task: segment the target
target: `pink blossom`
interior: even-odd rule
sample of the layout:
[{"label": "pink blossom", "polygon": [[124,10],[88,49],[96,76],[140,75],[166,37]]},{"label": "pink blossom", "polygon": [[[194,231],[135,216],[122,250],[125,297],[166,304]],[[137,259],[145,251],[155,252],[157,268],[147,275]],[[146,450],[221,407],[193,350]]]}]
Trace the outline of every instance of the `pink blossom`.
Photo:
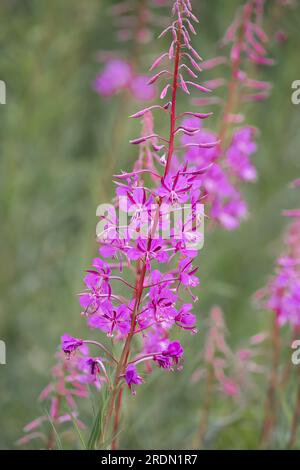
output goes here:
[{"label": "pink blossom", "polygon": [[[300,210],[293,210],[291,215],[288,210],[284,215],[292,216],[292,221],[287,230],[284,241],[285,247],[283,253],[278,257],[274,275],[269,282],[265,289],[258,293],[256,297],[263,297],[264,301],[263,305],[275,314],[279,325],[283,325],[288,323],[293,327],[300,327]],[[298,184],[292,186],[297,188]]]},{"label": "pink blossom", "polygon": [[256,144],[253,139],[254,133],[254,129],[249,127],[239,129],[235,130],[233,134],[232,140],[226,152],[227,161],[231,168],[238,177],[243,180],[248,181],[255,181],[257,174],[256,169],[250,161],[249,157],[255,152],[257,148]]},{"label": "pink blossom", "polygon": [[[91,344],[102,350],[101,357],[86,355],[79,364],[81,369],[80,379],[83,383],[93,383],[107,380],[106,363],[115,367],[114,388],[124,379],[130,388],[141,383],[136,367],[146,361],[148,369],[154,364],[168,370],[178,367],[185,351],[178,340],[170,340],[171,329],[196,332],[196,317],[192,310],[192,305],[184,302],[183,293],[197,301],[192,291],[199,283],[195,261],[199,248],[189,248],[189,241],[192,235],[187,223],[178,224],[178,240],[173,227],[168,236],[163,237],[161,231],[167,224],[170,211],[182,204],[190,203],[193,210],[200,201],[207,182],[206,175],[211,169],[208,165],[216,160],[219,150],[214,149],[219,143],[214,134],[204,131],[199,123],[212,114],[188,111],[182,115],[177,114],[176,101],[179,90],[200,93],[209,93],[207,87],[197,82],[198,63],[202,59],[191,43],[191,37],[196,31],[194,26],[198,21],[194,14],[189,0],[175,0],[172,12],[174,16],[171,25],[164,30],[161,36],[169,35],[171,44],[167,52],[155,59],[151,69],[156,69],[146,86],[145,77],[137,76],[127,61],[107,60],[103,73],[99,78],[96,87],[99,92],[108,95],[125,89],[140,99],[153,98],[153,84],[167,81],[169,86],[178,84],[171,97],[172,101],[150,106],[132,114],[132,119],[143,118],[142,134],[130,141],[138,150],[138,159],[132,172],[122,172],[114,177],[117,185],[114,207],[132,216],[121,235],[117,229],[112,230],[108,218],[117,226],[120,221],[116,211],[99,219],[105,223],[99,240],[99,258],[94,259],[92,268],[88,269],[84,281],[86,288],[80,295],[80,302],[89,327],[103,332],[123,349],[117,359],[104,344],[91,340],[84,340],[84,345]],[[154,130],[152,111],[166,114],[170,123],[169,136],[164,136]],[[190,219],[195,229],[199,229],[203,221],[192,212]],[[186,156],[195,144],[198,151],[195,159]],[[163,88],[167,92],[161,94],[162,101],[166,99],[168,89],[164,83]],[[117,395],[115,390],[111,395],[113,400]],[[208,162],[206,154],[213,155]],[[125,70],[120,79],[120,71]],[[111,236],[105,237],[109,231]]]},{"label": "pink blossom", "polygon": [[144,76],[135,74],[130,64],[124,60],[120,59],[111,59],[106,62],[104,69],[96,78],[93,85],[94,90],[105,98],[116,94],[122,91],[127,90],[133,97],[139,101],[148,101],[153,99],[156,95],[155,86],[147,84],[148,78]]},{"label": "pink blossom", "polygon": [[132,70],[130,64],[123,60],[119,59],[110,59],[105,65],[103,72],[97,76],[94,82],[94,87],[95,91],[105,97],[111,96],[128,87],[132,79]]},{"label": "pink blossom", "polygon": [[125,379],[129,388],[130,388],[131,392],[134,396],[135,392],[135,389],[134,391],[133,385],[139,385],[142,383],[142,379],[138,374],[135,366],[133,365],[129,365],[126,370],[125,377]]},{"label": "pink blossom", "polygon": [[148,84],[148,77],[139,75],[140,76],[133,76],[130,85],[130,89],[132,93],[134,98],[139,101],[149,101],[154,99],[156,95],[156,91],[154,86]]},{"label": "pink blossom", "polygon": [[222,387],[225,394],[231,396],[236,396],[238,393],[238,387],[236,383],[232,380],[228,378],[226,378],[222,383]]}]

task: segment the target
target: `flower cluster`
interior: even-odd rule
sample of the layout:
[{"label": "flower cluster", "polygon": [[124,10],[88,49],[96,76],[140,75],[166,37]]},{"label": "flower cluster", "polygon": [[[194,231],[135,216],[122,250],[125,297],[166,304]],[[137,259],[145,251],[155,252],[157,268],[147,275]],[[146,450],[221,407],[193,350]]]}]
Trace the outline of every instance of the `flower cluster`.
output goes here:
[{"label": "flower cluster", "polygon": [[[176,0],[173,7],[174,22],[161,35],[171,34],[171,45],[168,51],[157,58],[150,69],[154,74],[148,83],[152,85],[162,79],[167,79],[162,94],[163,100],[171,91],[171,100],[162,105],[154,105],[137,112],[130,117],[143,120],[142,135],[130,142],[140,148],[139,156],[132,172],[124,172],[115,176],[117,186],[114,206],[100,216],[99,251],[100,256],[94,259],[92,268],[88,270],[84,280],[86,289],[80,296],[80,302],[89,327],[104,333],[115,342],[122,344],[120,357],[115,358],[107,348],[98,343],[103,353],[115,368],[114,384],[104,426],[104,435],[115,408],[119,388],[125,381],[132,393],[143,381],[143,372],[151,369],[150,363],[166,370],[179,369],[184,353],[183,347],[178,340],[171,339],[170,332],[174,328],[196,333],[196,316],[192,313],[193,303],[198,299],[191,290],[199,284],[195,262],[201,243],[204,212],[200,210],[202,177],[210,167],[205,161],[200,165],[188,160],[174,165],[180,151],[184,152],[191,146],[176,137],[195,135],[201,131],[200,122],[212,114],[187,112],[177,116],[177,97],[180,92],[186,93],[187,87],[194,88],[201,92],[208,93],[209,89],[195,81],[187,80],[192,75],[195,79],[200,70],[199,63],[202,59],[191,44],[191,35],[196,33],[193,23],[197,23],[189,0]],[[170,124],[169,137],[164,137],[154,131],[152,114],[153,110],[167,114]],[[67,354],[81,347],[82,341],[68,336],[63,338],[63,349]],[[212,149],[219,143],[215,139],[197,143],[197,148]],[[180,123],[182,116],[195,118],[195,122],[192,127]],[[187,217],[182,218],[182,207],[188,206]],[[122,224],[123,214],[130,215],[128,223]],[[173,216],[177,219],[174,228],[170,223]],[[164,69],[157,70],[164,62]],[[104,373],[98,368],[99,377]]]},{"label": "flower cluster", "polygon": [[[252,182],[256,180],[256,170],[250,159],[251,155],[256,151],[256,144],[254,139],[256,133],[255,129],[249,126],[247,126],[234,130],[231,141],[227,148],[223,151],[220,145],[211,149],[200,148],[192,145],[210,140],[215,141],[219,138],[215,132],[202,128],[200,132],[194,136],[185,136],[181,139],[186,145],[191,144],[184,157],[196,165],[208,164],[212,164],[211,168],[202,176],[203,202],[211,206],[209,214],[212,219],[228,230],[236,229],[247,213],[247,206],[241,195],[236,183],[240,181]],[[184,121],[184,126],[192,128],[195,124],[195,120],[190,118]]]},{"label": "flower cluster", "polygon": [[[284,251],[277,260],[276,267],[276,274],[270,281],[267,287],[259,291],[256,295],[259,299],[264,297],[265,301],[265,307],[275,313],[279,326],[288,323],[294,328],[300,326],[300,209],[284,210],[284,215],[293,219],[287,230],[284,240],[285,247]],[[294,182],[293,186],[300,186],[300,179]]]},{"label": "flower cluster", "polygon": [[[219,103],[223,106],[223,118],[219,132],[214,132],[202,127],[199,133],[183,137],[183,142],[189,146],[184,158],[198,165],[205,163],[215,163],[203,177],[204,201],[210,205],[210,217],[226,229],[231,230],[237,228],[242,220],[247,214],[247,206],[238,187],[241,182],[255,182],[257,174],[251,159],[256,150],[256,145],[255,141],[257,133],[255,128],[243,124],[245,116],[239,112],[244,102],[260,101],[268,97],[271,87],[271,83],[254,79],[249,76],[247,64],[272,65],[274,61],[267,56],[266,44],[269,40],[262,27],[264,0],[247,0],[245,4],[239,8],[233,22],[228,29],[222,42],[223,47],[232,43],[229,62],[230,66],[230,78],[229,83],[222,77],[207,81],[205,85],[214,90],[226,84],[227,95],[224,100],[207,97],[193,100],[193,104],[200,105]],[[229,61],[224,55],[201,63],[201,68],[205,70],[211,70]],[[209,140],[214,141],[219,139],[221,144],[212,149],[201,148],[197,144]],[[191,128],[195,127],[195,120],[190,117],[183,122],[184,127]]]}]

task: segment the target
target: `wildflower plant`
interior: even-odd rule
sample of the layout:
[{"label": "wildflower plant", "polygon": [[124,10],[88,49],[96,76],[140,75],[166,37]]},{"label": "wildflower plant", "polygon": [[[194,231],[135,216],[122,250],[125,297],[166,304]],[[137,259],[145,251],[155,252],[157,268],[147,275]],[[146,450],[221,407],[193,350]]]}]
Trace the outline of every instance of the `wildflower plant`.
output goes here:
[{"label": "wildflower plant", "polygon": [[[292,209],[283,211],[284,216],[291,218],[292,221],[288,228],[284,238],[284,244],[285,248],[281,256],[277,259],[275,276],[270,281],[267,287],[258,293],[258,297],[262,296],[266,299],[264,304],[267,309],[274,313],[280,327],[288,323],[292,328],[299,328],[300,326],[300,231],[300,209]],[[293,184],[294,187],[300,186],[300,181],[296,180]]]},{"label": "wildflower plant", "polygon": [[[273,436],[278,414],[279,403],[278,388],[285,389],[291,375],[291,360],[287,363],[281,374],[280,369],[280,361],[282,349],[281,340],[281,330],[284,325],[289,325],[291,332],[291,345],[298,336],[300,329],[300,209],[292,209],[283,211],[284,216],[289,217],[292,221],[289,225],[284,237],[284,249],[277,260],[276,265],[275,273],[265,287],[257,292],[255,296],[259,303],[264,309],[273,313],[272,342],[272,367],[269,380],[265,409],[265,414],[261,438],[262,445],[269,444]],[[300,410],[300,403],[298,399],[294,410],[288,444],[289,448],[295,446]],[[300,180],[297,180],[292,183],[292,188],[298,188],[300,185]],[[300,397],[300,388],[298,385],[298,397]]]},{"label": "wildflower plant", "polygon": [[[89,373],[114,378],[108,382],[109,397],[102,425],[97,437],[98,444],[106,445],[110,441],[113,420],[113,446],[120,414],[121,399],[125,383],[134,395],[144,380],[146,363],[169,371],[181,367],[184,351],[180,341],[170,338],[170,331],[176,329],[196,332],[196,317],[192,311],[193,304],[197,299],[191,290],[199,284],[195,259],[202,244],[199,228],[203,223],[203,213],[199,209],[201,198],[201,177],[208,167],[191,164],[187,161],[175,165],[173,159],[195,144],[182,143],[176,139],[178,135],[190,136],[199,133],[199,125],[188,126],[180,124],[183,116],[192,116],[199,122],[212,113],[187,112],[177,115],[177,94],[187,92],[188,87],[204,93],[209,93],[209,89],[196,81],[201,69],[199,63],[202,59],[191,43],[191,35],[196,34],[195,26],[198,22],[192,11],[190,0],[175,0],[172,11],[175,20],[160,35],[171,35],[170,49],[156,59],[151,68],[153,75],[149,81],[150,85],[164,78],[168,80],[161,93],[163,101],[170,90],[171,99],[164,104],[151,106],[135,113],[133,119],[143,118],[144,125],[141,137],[132,140],[131,145],[140,146],[140,154],[135,171],[115,175],[117,189],[115,205],[100,213],[100,227],[97,231],[100,257],[95,259],[84,280],[87,289],[79,297],[88,326],[107,335],[115,343],[119,344],[118,352],[109,349],[99,342],[93,342],[100,349],[102,369],[93,366],[93,357],[86,360],[92,364]],[[154,125],[150,114],[153,110],[163,112],[168,118],[170,125],[168,136],[163,136],[153,130],[147,136],[145,130]],[[62,349],[68,354],[75,354],[76,350],[89,341],[79,340],[64,334],[62,338]],[[188,205],[190,209],[186,219],[177,221],[176,226],[166,230],[173,213],[180,213],[180,205]],[[217,145],[218,141],[196,143],[197,147],[209,149]],[[141,155],[146,151],[150,155],[151,165],[147,167]],[[131,215],[129,223],[121,223],[122,213]]]},{"label": "wildflower plant", "polygon": [[[249,210],[240,190],[241,183],[256,182],[257,172],[251,158],[257,150],[256,139],[259,131],[252,126],[245,124],[247,104],[264,101],[269,97],[272,87],[272,83],[255,78],[259,66],[271,66],[276,62],[269,57],[270,39],[264,30],[265,16],[265,0],[246,0],[238,9],[220,44],[223,49],[229,47],[229,58],[225,54],[202,62],[201,66],[205,71],[214,70],[226,64],[229,71],[229,79],[220,76],[204,82],[211,89],[216,90],[226,86],[226,90],[220,99],[215,97],[193,98],[192,103],[201,106],[217,104],[221,106],[221,117],[218,132],[203,127],[195,136],[183,136],[183,142],[194,143],[219,139],[221,143],[211,149],[203,149],[196,146],[187,150],[184,158],[198,166],[204,162],[213,164],[202,177],[203,198],[211,221],[228,230],[237,229]],[[211,395],[216,381],[225,395],[230,395],[240,402],[248,401],[251,380],[245,378],[246,370],[259,371],[260,367],[252,361],[253,351],[249,348],[233,353],[225,341],[224,321],[221,310],[217,307],[212,309],[212,323],[204,349],[206,367],[204,368],[205,384],[205,396],[201,408],[200,426],[196,444],[203,445],[208,433],[212,399]],[[236,374],[235,378],[226,376],[226,370],[230,369],[229,365],[236,367]],[[193,126],[194,118],[185,119],[185,126]],[[265,336],[261,334],[254,337],[253,341],[262,340]],[[215,352],[221,353],[222,357],[215,357]]]},{"label": "wildflower plant", "polygon": [[[235,17],[225,34],[221,42],[222,48],[230,47],[229,58],[226,54],[204,61],[201,65],[202,69],[206,71],[217,69],[226,64],[230,74],[228,81],[221,75],[205,82],[206,86],[213,90],[221,89],[227,86],[222,98],[215,97],[193,98],[193,103],[199,106],[218,104],[221,106],[221,117],[218,132],[202,127],[200,132],[190,136],[184,135],[182,141],[191,144],[183,158],[197,165],[214,163],[203,176],[204,202],[210,207],[209,216],[213,222],[228,230],[235,230],[247,215],[247,204],[242,195],[240,188],[242,183],[256,182],[257,176],[257,171],[251,159],[257,150],[256,138],[258,133],[257,129],[245,123],[247,103],[259,102],[268,98],[272,87],[271,83],[253,78],[253,74],[256,68],[263,65],[270,66],[274,64],[274,60],[268,56],[268,47],[269,39],[263,28],[264,0],[247,0],[243,5],[238,7]],[[196,145],[208,139],[221,141],[219,145],[211,149],[204,149]],[[192,128],[195,124],[194,116],[188,116],[184,121],[184,126]]]},{"label": "wildflower plant", "polygon": [[[252,77],[257,66],[274,64],[267,51],[268,37],[262,28],[265,0],[247,0],[239,9],[222,42],[222,47],[231,46],[229,60],[222,56],[204,61],[192,45],[192,37],[197,34],[198,18],[194,15],[191,0],[174,0],[171,22],[159,36],[170,38],[169,48],[155,59],[150,68],[151,77],[140,76],[138,70],[139,48],[151,40],[151,25],[160,23],[151,8],[167,4],[165,0],[148,0],[118,2],[111,10],[118,28],[118,40],[122,42],[133,41],[133,56],[125,59],[120,51],[102,54],[106,66],[94,83],[95,90],[102,96],[108,97],[121,92],[140,101],[153,100],[160,83],[160,101],[147,106],[131,115],[131,119],[142,121],[141,134],[130,141],[137,154],[132,170],[114,175],[115,194],[111,204],[100,204],[96,212],[99,219],[96,230],[99,252],[86,272],[83,291],[78,295],[83,316],[91,332],[92,339],[75,338],[66,332],[61,339],[61,351],[57,355],[57,363],[52,372],[52,380],[40,396],[42,403],[49,402],[49,412],[24,427],[25,436],[18,442],[23,444],[37,438],[41,439],[47,448],[54,448],[58,435],[57,430],[68,433],[68,423],[74,424],[82,442],[80,431],[85,425],[79,420],[76,399],[89,397],[91,387],[96,396],[98,408],[87,446],[91,448],[117,448],[124,395],[134,396],[154,369],[169,371],[181,370],[185,349],[178,339],[179,333],[197,334],[197,321],[194,306],[198,299],[193,290],[199,286],[197,258],[204,241],[204,205],[209,208],[209,219],[229,230],[236,229],[247,213],[247,207],[240,190],[240,183],[256,181],[257,173],[252,158],[257,149],[255,128],[245,124],[244,104],[266,100],[271,89],[270,83]],[[203,378],[206,398],[201,405],[201,422],[196,442],[203,444],[209,425],[212,398],[216,390],[240,408],[245,406],[252,387],[252,373],[264,371],[256,360],[259,345],[266,337],[262,334],[250,338],[246,347],[233,351],[227,343],[225,322],[221,310],[216,306],[212,311],[200,366],[191,378],[193,382]],[[276,313],[275,334],[284,322],[299,328],[299,210],[285,213],[296,220],[287,234],[287,253],[278,260],[278,272],[262,295],[268,298],[266,307]],[[202,105],[222,104],[221,122],[217,131],[212,131],[201,124],[214,113],[203,112]],[[222,77],[200,82],[201,73],[229,63],[230,77],[228,82]],[[124,123],[124,107],[116,120],[108,167],[115,161],[116,143],[122,134],[119,130]],[[169,127],[167,135],[162,135],[153,121],[157,112],[166,117]],[[182,112],[177,109],[179,95],[190,97],[196,109]],[[228,88],[223,100],[210,96],[212,91],[224,85]],[[44,432],[46,420],[51,422],[50,432]],[[273,397],[275,383],[273,374],[270,389]],[[275,354],[273,371],[277,368],[278,350]]]}]

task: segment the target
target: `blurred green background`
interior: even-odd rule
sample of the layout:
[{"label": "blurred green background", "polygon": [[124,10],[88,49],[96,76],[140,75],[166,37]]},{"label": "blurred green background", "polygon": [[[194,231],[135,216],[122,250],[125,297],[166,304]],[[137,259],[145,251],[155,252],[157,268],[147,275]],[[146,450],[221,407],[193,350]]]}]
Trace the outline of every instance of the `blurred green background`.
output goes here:
[{"label": "blurred green background", "polygon": [[[94,93],[90,85],[101,67],[97,59],[97,51],[116,47],[111,19],[107,14],[108,0],[0,0],[0,78],[7,84],[7,105],[0,105],[0,202],[1,214],[0,273],[0,338],[7,344],[7,365],[0,365],[0,449],[13,448],[25,424],[41,412],[36,397],[47,382],[60,336],[65,331],[81,336],[86,330],[76,295],[82,288],[83,273],[97,249],[95,241],[96,206],[111,197],[112,158],[117,169],[131,168],[137,153],[128,143],[129,138],[138,136],[138,125],[128,121],[127,116],[139,108],[139,103],[129,103],[123,112],[122,129],[116,137],[112,132],[123,101],[120,95],[105,101]],[[260,180],[243,191],[249,203],[250,217],[239,230],[232,232],[221,230],[206,234],[205,245],[200,258],[201,283],[197,308],[199,319],[199,335],[184,335],[183,340],[186,350],[185,367],[181,373],[170,374],[157,370],[141,388],[137,396],[126,401],[126,432],[121,435],[122,448],[188,448],[198,425],[203,394],[201,384],[192,384],[190,377],[197,364],[203,343],[203,327],[212,305],[219,304],[224,310],[229,332],[229,343],[234,346],[269,325],[270,315],[255,310],[251,303],[251,295],[265,283],[273,268],[274,260],[281,247],[280,237],[284,226],[281,209],[298,206],[299,194],[288,189],[288,183],[300,174],[300,107],[291,103],[291,82],[300,78],[298,41],[300,28],[299,7],[287,11],[279,26],[289,34],[288,42],[271,47],[277,66],[260,72],[260,77],[271,80],[275,86],[271,97],[268,101],[250,106],[247,122],[260,128],[259,149],[254,158]],[[239,0],[196,0],[194,4],[201,20],[196,45],[205,59],[217,55],[217,43],[231,21]],[[222,433],[217,435],[212,445],[219,448],[254,448],[263,412],[258,401]],[[155,54],[165,44],[153,41],[144,51],[140,66],[141,70],[146,70]],[[221,415],[225,412],[221,400],[214,405]],[[218,110],[211,126],[217,122]]]}]

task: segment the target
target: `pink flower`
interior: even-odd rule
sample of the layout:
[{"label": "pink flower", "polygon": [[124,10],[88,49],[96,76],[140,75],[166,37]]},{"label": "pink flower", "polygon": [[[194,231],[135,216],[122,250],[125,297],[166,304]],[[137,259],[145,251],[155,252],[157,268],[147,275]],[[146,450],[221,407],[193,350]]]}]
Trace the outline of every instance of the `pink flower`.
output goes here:
[{"label": "pink flower", "polygon": [[149,78],[148,77],[139,75],[140,76],[133,76],[130,85],[130,89],[134,98],[139,101],[149,101],[154,99],[156,95],[155,85],[149,85],[148,82]]},{"label": "pink flower", "polygon": [[[293,327],[300,327],[300,212],[293,210],[293,220],[289,227],[285,236],[285,250],[277,260],[275,275],[272,277],[267,286],[263,291],[264,305],[267,309],[273,311],[280,326],[288,323]],[[297,188],[298,184],[293,184],[293,188]],[[288,210],[288,214],[284,215],[290,215]]]},{"label": "pink flower", "polygon": [[194,330],[196,323],[197,320],[195,315],[191,313],[193,306],[192,304],[184,304],[176,316],[175,319],[177,325],[186,330]]},{"label": "pink flower", "polygon": [[161,367],[167,369],[171,369],[172,365],[173,364],[177,365],[182,357],[184,353],[184,351],[179,341],[174,341],[169,343],[167,349],[163,350],[161,356],[157,356],[155,359]]},{"label": "pink flower", "polygon": [[179,270],[180,282],[184,285],[188,287],[195,287],[200,283],[199,278],[195,275],[198,270],[198,267],[194,268],[192,265],[192,261],[189,259],[182,259],[180,262],[179,266]]},{"label": "pink flower", "polygon": [[211,212],[212,217],[219,221],[222,226],[228,230],[233,230],[237,228],[240,224],[241,220],[246,217],[247,213],[247,207],[245,202],[237,195],[231,199],[227,201],[216,198],[212,205]]},{"label": "pink flower", "polygon": [[101,303],[110,298],[111,292],[109,281],[109,276],[110,270],[106,263],[98,258],[94,258],[93,264],[94,270],[88,270],[88,274],[85,276],[84,281],[88,289],[88,293],[82,293],[80,296],[80,305],[85,309],[85,313],[94,313],[98,308]]},{"label": "pink flower", "polygon": [[162,179],[161,186],[157,191],[157,194],[163,198],[163,200],[171,204],[178,203],[185,203],[189,198],[189,191],[192,187],[192,184],[189,184],[186,177],[181,175],[178,171],[176,175],[167,175],[167,177]]},{"label": "pink flower", "polygon": [[148,84],[148,77],[140,75],[135,75],[130,63],[122,59],[111,59],[106,62],[104,69],[96,78],[93,84],[94,90],[103,97],[108,97],[116,94],[122,91],[127,90],[137,101],[149,101],[155,98],[156,93],[155,86]]},{"label": "pink flower", "polygon": [[156,260],[161,263],[164,263],[168,261],[168,256],[164,249],[164,244],[162,240],[150,240],[150,241],[143,239],[138,239],[135,247],[128,249],[127,255],[130,260],[138,260],[144,257],[147,269],[150,270],[151,268],[151,260],[157,259]]},{"label": "pink flower", "polygon": [[[138,159],[132,172],[124,172],[114,176],[117,186],[113,209],[109,214],[101,217],[101,234],[110,231],[111,237],[97,237],[100,244],[99,254],[106,262],[96,257],[84,280],[87,289],[79,296],[89,327],[102,331],[121,344],[121,354],[117,357],[102,343],[92,340],[84,341],[102,349],[103,358],[87,356],[81,362],[81,381],[90,383],[106,379],[106,362],[115,370],[114,387],[124,378],[130,389],[143,381],[136,371],[136,365],[147,360],[148,370],[153,362],[165,369],[172,370],[182,359],[184,352],[180,342],[170,340],[171,328],[195,331],[196,318],[192,311],[192,305],[184,302],[183,295],[185,290],[195,300],[191,290],[198,285],[197,267],[191,264],[200,249],[190,249],[188,243],[195,235],[189,230],[187,221],[178,224],[178,235],[174,227],[165,235],[171,211],[188,202],[194,210],[202,196],[201,190],[205,187],[208,164],[213,162],[219,154],[217,136],[200,128],[199,120],[208,118],[212,113],[187,112],[182,115],[192,117],[191,122],[184,122],[176,109],[177,95],[180,90],[187,94],[195,90],[199,93],[209,93],[208,87],[196,82],[201,58],[191,43],[191,35],[196,33],[193,23],[198,24],[189,0],[175,0],[173,10],[175,20],[163,31],[162,36],[170,34],[171,42],[169,50],[154,61],[150,80],[137,74],[126,60],[108,59],[103,71],[96,80],[95,88],[100,94],[107,96],[125,90],[138,99],[153,99],[155,86],[163,79],[169,83],[164,84],[160,99],[165,100],[170,96],[172,101],[150,106],[134,113],[131,117],[135,119],[143,118],[143,128],[140,136],[130,141],[134,146],[139,148]],[[169,136],[163,136],[156,132],[153,125],[152,111],[167,114],[170,125]],[[197,231],[202,225],[201,216],[192,211],[189,221]],[[197,155],[194,160],[185,156],[196,144]],[[123,211],[130,215],[130,220],[119,225]],[[172,94],[169,90],[174,83],[179,84]],[[159,264],[164,264],[164,274],[157,269]],[[122,37],[130,37],[131,31],[127,29]],[[120,5],[116,5],[114,10],[120,14]],[[184,162],[179,162],[180,154],[184,156]],[[138,34],[140,42],[146,35]],[[180,145],[180,140],[178,135],[184,135]],[[134,337],[141,340],[131,341]],[[205,159],[208,153],[210,160]],[[119,216],[115,215],[120,208]],[[113,392],[112,399],[117,395]]]},{"label": "pink flower", "polygon": [[253,139],[255,133],[253,128],[249,127],[247,127],[240,129],[236,130],[233,135],[232,140],[226,152],[227,161],[231,168],[240,179],[247,181],[256,181],[257,173],[255,168],[252,164],[249,159],[250,155],[254,153],[257,148],[256,144]]},{"label": "pink flower", "polygon": [[[199,128],[199,132],[192,135],[183,135],[181,140],[184,145],[191,144],[204,144],[208,142],[213,142],[218,140],[217,135],[213,132],[207,129],[205,129],[199,119],[193,118],[183,119],[182,125],[186,127],[195,128]],[[201,167],[206,166],[213,162],[217,160],[220,155],[220,150],[218,146],[215,146],[211,148],[203,148],[195,146],[193,147],[187,147],[185,157],[188,161],[197,163],[197,165]]]},{"label": "pink flower", "polygon": [[225,394],[229,396],[236,396],[238,393],[238,385],[232,380],[228,378],[225,378],[222,382],[222,387]]},{"label": "pink flower", "polygon": [[136,393],[133,387],[133,385],[139,385],[142,383],[142,379],[138,374],[135,366],[133,365],[129,365],[126,370],[125,375],[125,379],[127,384],[130,389],[132,394],[135,395]]},{"label": "pink flower", "polygon": [[122,305],[115,307],[110,301],[106,300],[107,301],[102,302],[98,309],[96,313],[95,313],[89,317],[88,323],[90,327],[99,329],[105,332],[110,336],[113,336],[114,332],[124,335],[130,330],[130,316],[128,308],[126,305]]},{"label": "pink flower", "polygon": [[123,60],[119,59],[110,59],[105,65],[103,72],[97,76],[94,82],[93,86],[96,92],[100,94],[105,97],[110,96],[128,87],[132,78],[132,71],[131,67],[129,63]]},{"label": "pink flower", "polygon": [[79,339],[74,338],[71,336],[67,334],[64,334],[61,338],[62,345],[62,349],[66,354],[70,354],[75,351],[81,346],[83,345],[83,341]]}]

